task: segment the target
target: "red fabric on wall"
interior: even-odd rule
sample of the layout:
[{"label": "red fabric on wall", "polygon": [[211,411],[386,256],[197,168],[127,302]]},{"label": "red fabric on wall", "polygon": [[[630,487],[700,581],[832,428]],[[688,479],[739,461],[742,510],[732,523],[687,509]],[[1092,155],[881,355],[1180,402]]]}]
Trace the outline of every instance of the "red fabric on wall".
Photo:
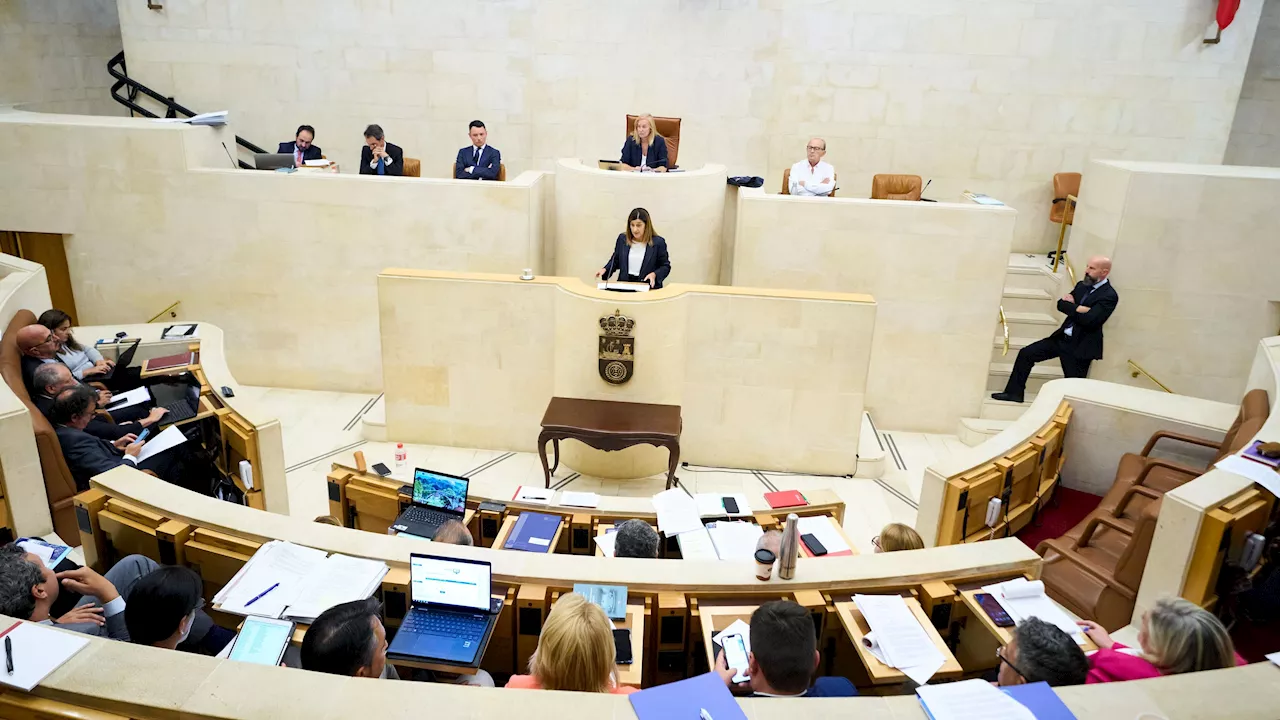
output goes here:
[{"label": "red fabric on wall", "polygon": [[1217,24],[1220,29],[1224,29],[1232,23],[1240,5],[1240,0],[1219,0],[1218,10],[1216,16]]}]

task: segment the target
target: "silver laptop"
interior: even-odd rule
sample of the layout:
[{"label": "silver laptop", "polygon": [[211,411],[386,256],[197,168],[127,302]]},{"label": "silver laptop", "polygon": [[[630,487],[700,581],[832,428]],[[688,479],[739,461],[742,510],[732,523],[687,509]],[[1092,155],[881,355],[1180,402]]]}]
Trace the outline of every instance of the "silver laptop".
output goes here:
[{"label": "silver laptop", "polygon": [[285,153],[281,154],[273,153],[254,153],[255,169],[273,171],[280,168],[293,168],[295,165],[295,156],[291,153]]}]

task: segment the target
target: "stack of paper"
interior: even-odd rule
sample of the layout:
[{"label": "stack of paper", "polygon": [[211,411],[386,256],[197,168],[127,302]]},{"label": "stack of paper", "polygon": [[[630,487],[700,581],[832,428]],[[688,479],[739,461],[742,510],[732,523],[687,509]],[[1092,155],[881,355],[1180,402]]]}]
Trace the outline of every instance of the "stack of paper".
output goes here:
[{"label": "stack of paper", "polygon": [[928,715],[934,720],[972,720],[978,718],[999,718],[1003,720],[1035,720],[1034,714],[1027,708],[986,681],[979,679],[918,687],[916,691]]},{"label": "stack of paper", "polygon": [[385,562],[337,554],[329,556],[321,565],[319,572],[308,577],[296,599],[285,611],[284,617],[308,624],[325,611],[339,604],[364,599],[372,596],[389,570]]},{"label": "stack of paper", "polygon": [[923,685],[945,664],[945,658],[902,598],[896,595],[855,595],[854,600],[872,632],[879,650],[876,654],[888,665],[897,669],[918,684]]},{"label": "stack of paper", "polygon": [[[739,493],[698,493],[694,497],[700,516],[704,518],[711,517],[746,517],[751,515],[752,513],[745,494]],[[725,507],[723,498],[731,498],[737,503],[738,511],[731,513]]]},{"label": "stack of paper", "polygon": [[1006,582],[985,586],[982,591],[992,595],[1013,619],[1017,624],[1031,617],[1036,617],[1043,621],[1054,625],[1075,638],[1077,643],[1084,644],[1085,638],[1082,628],[1063,610],[1045,594],[1044,585],[1041,581],[1030,582],[1024,578],[1018,578]]},{"label": "stack of paper", "polygon": [[53,629],[29,622],[16,622],[0,633],[0,637],[8,638],[12,649],[13,673],[0,672],[0,683],[29,691],[88,644],[88,638],[80,634]]},{"label": "stack of paper", "polygon": [[559,504],[567,506],[590,508],[594,508],[598,507],[600,496],[596,493],[588,492],[562,491]]},{"label": "stack of paper", "polygon": [[713,544],[711,537],[706,529],[683,533],[677,537],[682,559],[693,560],[715,560],[720,559]]},{"label": "stack of paper", "polygon": [[757,544],[763,534],[763,530],[759,526],[752,523],[737,521],[720,521],[707,526],[711,541],[715,547],[715,552],[720,560],[753,560]]},{"label": "stack of paper", "polygon": [[124,393],[114,394],[110,403],[103,408],[110,412],[140,404],[151,400],[151,394],[149,390],[146,386],[142,386]]},{"label": "stack of paper", "polygon": [[213,599],[223,612],[274,618],[287,617],[303,620],[313,619],[334,604],[371,597],[388,570],[386,563],[342,555],[328,556],[326,552],[281,541],[270,541],[261,548]]},{"label": "stack of paper", "polygon": [[52,544],[40,538],[24,538],[17,539],[16,544],[27,552],[37,555],[48,569],[52,570],[72,551],[69,546]]},{"label": "stack of paper", "polygon": [[656,512],[660,532],[669,537],[683,533],[703,529],[695,500],[688,493],[678,488],[673,488],[653,496],[652,502]]},{"label": "stack of paper", "polygon": [[513,501],[529,504],[549,505],[556,491],[548,488],[540,488],[522,485],[518,487],[517,491],[513,497]]},{"label": "stack of paper", "polygon": [[798,518],[798,530],[800,535],[813,534],[827,551],[827,555],[852,555],[852,550],[841,534],[832,523],[828,516],[811,516]]}]

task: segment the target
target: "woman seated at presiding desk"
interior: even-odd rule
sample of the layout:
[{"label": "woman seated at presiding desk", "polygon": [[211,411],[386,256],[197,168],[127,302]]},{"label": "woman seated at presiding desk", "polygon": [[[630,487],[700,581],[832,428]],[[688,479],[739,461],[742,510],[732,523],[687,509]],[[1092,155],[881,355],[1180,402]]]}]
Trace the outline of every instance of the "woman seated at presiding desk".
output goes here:
[{"label": "woman seated at presiding desk", "polygon": [[660,289],[671,270],[665,239],[654,232],[649,212],[643,208],[634,208],[628,216],[627,231],[618,235],[612,256],[596,274],[597,278],[608,281],[616,270],[619,274],[619,281],[636,283],[647,282],[652,289]]},{"label": "woman seated at presiding desk", "polygon": [[649,113],[638,117],[632,134],[628,136],[622,149],[620,161],[626,171],[657,172],[667,172],[668,152],[665,139],[658,135],[653,117]]}]

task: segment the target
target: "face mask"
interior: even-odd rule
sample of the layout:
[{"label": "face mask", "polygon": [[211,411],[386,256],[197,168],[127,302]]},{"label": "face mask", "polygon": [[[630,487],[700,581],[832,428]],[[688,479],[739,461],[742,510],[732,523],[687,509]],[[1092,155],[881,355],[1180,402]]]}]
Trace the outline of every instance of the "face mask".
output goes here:
[{"label": "face mask", "polygon": [[178,644],[181,644],[187,640],[194,622],[194,613],[185,619],[185,627],[182,631]]}]

